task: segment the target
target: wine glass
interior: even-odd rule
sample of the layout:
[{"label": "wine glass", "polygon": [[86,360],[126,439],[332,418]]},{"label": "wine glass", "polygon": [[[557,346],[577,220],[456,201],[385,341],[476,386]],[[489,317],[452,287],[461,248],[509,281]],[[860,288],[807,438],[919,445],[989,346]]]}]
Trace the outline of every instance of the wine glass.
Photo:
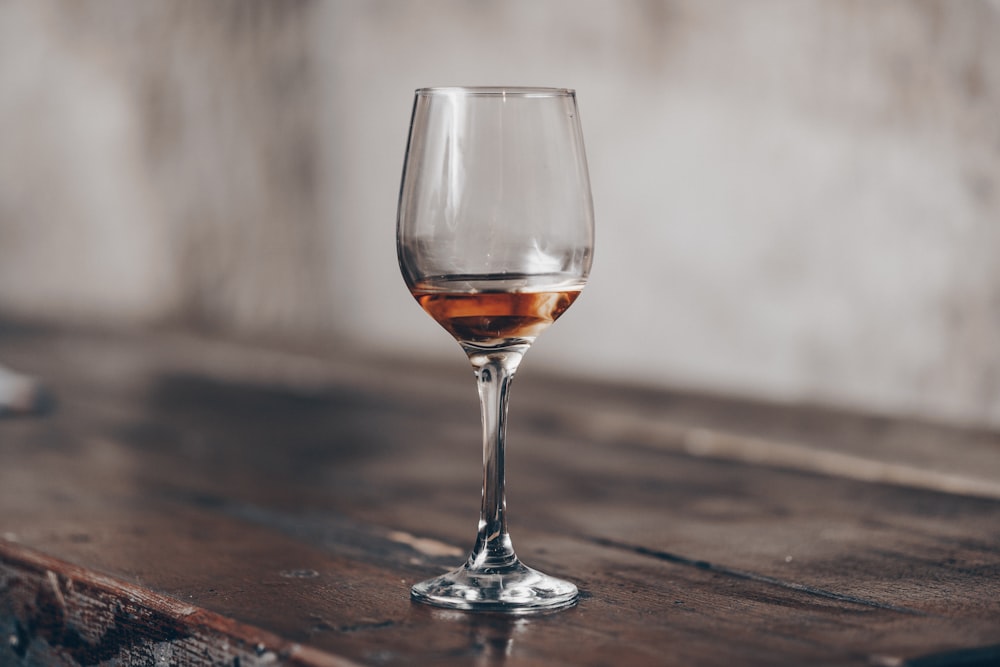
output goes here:
[{"label": "wine glass", "polygon": [[515,371],[532,342],[578,298],[590,271],[594,238],[592,205],[586,159],[573,89],[510,87],[453,87],[416,90],[399,200],[397,228],[398,259],[405,282],[421,307],[456,339],[471,361],[478,382],[483,429],[484,476],[481,512],[476,543],[468,560],[460,569],[412,586],[411,597],[417,601],[455,609],[526,613],[564,608],[577,602],[577,586],[524,566],[515,554],[507,528],[504,482],[505,439],[508,391]]}]

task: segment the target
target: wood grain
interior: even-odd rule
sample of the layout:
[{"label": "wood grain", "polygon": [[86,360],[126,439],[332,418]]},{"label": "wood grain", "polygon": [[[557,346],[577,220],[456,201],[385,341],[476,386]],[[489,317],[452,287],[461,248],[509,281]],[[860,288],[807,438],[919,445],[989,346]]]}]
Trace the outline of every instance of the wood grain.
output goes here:
[{"label": "wood grain", "polygon": [[[941,487],[939,474],[965,482],[1000,480],[997,434],[799,406],[779,406],[707,396],[591,384],[523,373],[514,389],[508,462],[509,515],[515,544],[526,562],[577,582],[584,596],[578,607],[560,614],[518,619],[443,611],[412,604],[408,586],[460,562],[474,537],[480,478],[477,410],[471,376],[460,362],[444,368],[357,355],[290,353],[174,335],[73,334],[21,328],[0,334],[0,359],[43,379],[59,402],[49,417],[0,420],[0,637],[0,664],[263,664],[500,664],[905,665],[993,664],[1000,644],[1000,501],[981,486]],[[828,455],[925,472],[928,476],[885,479],[823,465]],[[706,434],[727,440],[724,450],[691,446]],[[742,442],[775,448],[769,457]]]}]

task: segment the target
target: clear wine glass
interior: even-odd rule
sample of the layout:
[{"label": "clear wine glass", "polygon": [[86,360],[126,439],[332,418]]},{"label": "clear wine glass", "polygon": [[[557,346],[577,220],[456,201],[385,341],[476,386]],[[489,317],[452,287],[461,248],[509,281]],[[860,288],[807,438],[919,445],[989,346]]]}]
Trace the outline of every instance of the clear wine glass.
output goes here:
[{"label": "clear wine glass", "polygon": [[459,342],[475,369],[481,403],[484,462],[482,506],[476,543],[467,562],[456,571],[413,585],[410,596],[417,601],[456,609],[528,613],[572,606],[577,600],[577,586],[524,566],[516,556],[507,530],[504,476],[505,440],[508,391],[515,372],[530,344],[575,301],[584,286],[591,266],[594,238],[592,202],[575,92],[569,89],[513,87],[424,88],[416,91],[399,201],[397,229],[398,260],[407,285],[421,306]]}]

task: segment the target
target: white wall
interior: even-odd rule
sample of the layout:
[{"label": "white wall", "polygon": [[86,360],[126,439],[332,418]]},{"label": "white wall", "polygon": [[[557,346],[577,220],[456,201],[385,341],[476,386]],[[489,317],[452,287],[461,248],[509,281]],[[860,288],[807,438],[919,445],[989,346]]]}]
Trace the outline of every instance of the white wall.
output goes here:
[{"label": "white wall", "polygon": [[351,269],[340,299],[350,307],[349,333],[369,344],[451,353],[449,341],[411,305],[394,272],[392,223],[412,88],[427,85],[514,83],[576,87],[590,159],[598,226],[595,270],[585,296],[537,343],[529,364],[662,383],[1000,423],[1000,41],[998,4],[718,2],[522,2],[338,3],[329,9],[329,145],[339,178],[328,203],[342,255],[333,270]]},{"label": "white wall", "polygon": [[[560,0],[382,2],[346,0],[247,12],[229,4],[139,11],[127,3],[109,3],[98,21],[64,17],[62,3],[7,3],[0,12],[0,123],[7,128],[0,156],[0,312],[35,315],[68,312],[150,322],[187,318],[218,329],[265,335],[328,337],[346,344],[460,360],[456,345],[410,300],[397,273],[394,242],[395,207],[413,89],[429,85],[498,84],[576,87],[591,166],[599,240],[591,284],[576,305],[538,341],[525,367],[791,400],[809,400],[1000,426],[1000,20],[1000,2],[691,2]],[[155,112],[174,120],[176,142],[152,152],[147,139]],[[316,156],[304,161],[307,184],[278,182],[305,147]],[[159,103],[139,91],[152,79]],[[162,103],[181,94],[182,112]],[[121,67],[122,58],[146,65]]]}]

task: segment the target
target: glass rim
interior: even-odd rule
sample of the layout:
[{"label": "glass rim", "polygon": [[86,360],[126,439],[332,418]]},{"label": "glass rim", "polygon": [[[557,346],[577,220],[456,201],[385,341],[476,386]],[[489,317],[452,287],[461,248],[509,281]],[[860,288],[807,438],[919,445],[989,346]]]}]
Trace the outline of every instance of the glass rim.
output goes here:
[{"label": "glass rim", "polygon": [[426,87],[416,89],[415,95],[420,96],[445,95],[482,96],[494,96],[501,97],[505,96],[528,97],[575,97],[575,90],[570,88],[522,86],[446,86],[444,87]]}]

